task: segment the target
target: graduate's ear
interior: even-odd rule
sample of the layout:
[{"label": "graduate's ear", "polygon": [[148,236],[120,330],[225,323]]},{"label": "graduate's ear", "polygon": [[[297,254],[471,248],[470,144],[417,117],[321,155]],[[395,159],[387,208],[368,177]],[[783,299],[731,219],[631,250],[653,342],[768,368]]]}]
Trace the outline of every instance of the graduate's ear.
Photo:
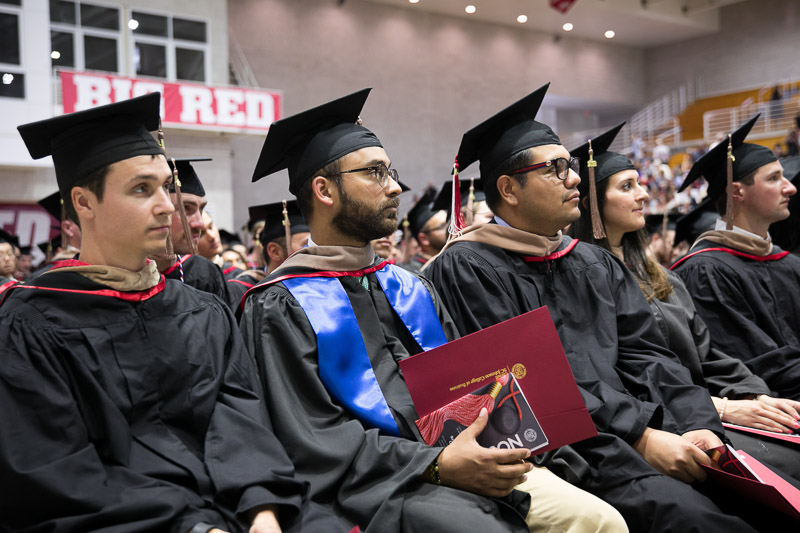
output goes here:
[{"label": "graduate's ear", "polygon": [[323,205],[332,206],[334,202],[334,197],[338,197],[338,191],[336,188],[335,182],[329,178],[321,176],[312,177],[312,196]]},{"label": "graduate's ear", "polygon": [[732,188],[731,193],[734,200],[740,202],[744,200],[746,187],[742,183],[738,182],[732,182]]},{"label": "graduate's ear", "polygon": [[430,245],[430,241],[428,235],[422,232],[419,232],[416,236],[416,238],[420,246],[428,246]]},{"label": "graduate's ear", "polygon": [[95,207],[98,202],[95,194],[85,187],[76,187],[78,186],[72,188],[70,195],[72,203],[79,220],[89,220],[94,218],[96,214]]},{"label": "graduate's ear", "polygon": [[284,247],[275,242],[268,242],[266,249],[266,254],[269,260],[269,264],[278,264],[284,261],[285,257]]},{"label": "graduate's ear", "polygon": [[519,203],[519,199],[517,195],[519,183],[508,175],[501,175],[497,180],[496,186],[501,199],[505,203],[511,206],[517,206]]}]

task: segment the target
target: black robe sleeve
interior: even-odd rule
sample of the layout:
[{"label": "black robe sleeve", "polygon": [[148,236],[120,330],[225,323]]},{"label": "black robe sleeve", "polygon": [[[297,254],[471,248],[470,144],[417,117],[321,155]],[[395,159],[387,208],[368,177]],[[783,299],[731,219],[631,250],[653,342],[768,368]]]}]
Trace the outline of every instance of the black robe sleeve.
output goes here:
[{"label": "black robe sleeve", "polygon": [[662,332],[668,343],[669,347],[689,370],[695,383],[708,388],[711,394],[720,397],[730,397],[734,399],[751,394],[771,394],[770,389],[764,381],[752,373],[743,362],[726,354],[712,345],[709,331],[703,319],[698,315],[693,302],[681,278],[668,270],[667,275],[674,291],[663,300],[653,299],[650,304]]},{"label": "black robe sleeve", "polygon": [[[771,390],[784,397],[800,400],[800,346],[784,342],[780,315],[783,311],[778,301],[764,300],[770,292],[757,285],[769,282],[763,279],[756,281],[724,263],[699,256],[683,263],[676,271],[683,281],[694,302],[697,312],[709,328],[713,346],[723,352],[742,361],[752,373],[762,379]],[[800,290],[797,290],[795,298],[800,298]]]}]

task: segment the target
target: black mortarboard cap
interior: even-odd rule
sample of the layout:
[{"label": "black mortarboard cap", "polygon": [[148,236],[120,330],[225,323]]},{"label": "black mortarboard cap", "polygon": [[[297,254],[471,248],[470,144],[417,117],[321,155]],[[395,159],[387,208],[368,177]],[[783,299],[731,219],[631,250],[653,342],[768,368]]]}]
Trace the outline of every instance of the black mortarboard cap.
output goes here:
[{"label": "black mortarboard cap", "polygon": [[[663,225],[664,213],[653,213],[645,216],[645,226],[649,234],[657,233],[662,230]],[[680,212],[672,212],[667,215],[667,230],[675,230],[677,220],[683,216]]]},{"label": "black mortarboard cap", "polygon": [[62,220],[62,200],[61,195],[58,191],[36,202],[59,222]]},{"label": "black mortarboard cap", "polygon": [[409,225],[409,230],[414,238],[421,231],[425,225],[440,209],[435,209],[433,205],[436,193],[435,189],[430,188],[422,196],[407,213],[404,219],[399,223],[399,229],[403,229],[404,222],[407,218]]},{"label": "black mortarboard cap", "polygon": [[252,177],[253,182],[286,168],[289,174],[289,191],[296,195],[301,186],[317,172],[327,165],[352,152],[367,147],[381,147],[380,141],[370,130],[356,123],[371,89],[367,88],[294,115],[276,121],[270,127]]},{"label": "black mortarboard cap", "polygon": [[[727,184],[727,157],[728,141],[727,137],[697,160],[690,170],[680,188],[679,192],[685,189],[702,175],[708,183],[707,196],[713,200],[719,198],[725,191]],[[764,165],[776,161],[777,157],[768,148],[758,145],[743,142],[760,116],[760,114],[755,116],[731,134],[732,152],[734,159],[732,167],[733,173],[733,181],[737,181]]]},{"label": "black mortarboard cap", "polygon": [[397,182],[401,189],[401,193],[399,194],[402,194],[411,190],[411,187],[410,187],[403,182],[399,180]]},{"label": "black mortarboard cap", "polygon": [[60,235],[42,243],[37,244],[37,247],[41,250],[43,254],[48,255],[48,249],[50,249],[50,253],[56,252],[58,248],[62,247],[62,240]]},{"label": "black mortarboard cap", "polygon": [[14,247],[19,247],[19,241],[17,237],[6,231],[0,228],[0,242],[5,242],[9,243]]},{"label": "black mortarboard cap", "polygon": [[236,244],[242,244],[241,238],[237,235],[233,233],[223,229],[219,229],[220,240],[223,245],[230,246]]},{"label": "black mortarboard cap", "polygon": [[32,247],[33,246],[28,245],[26,246],[19,246],[20,254],[23,255],[31,255]]},{"label": "black mortarboard cap", "polygon": [[[180,182],[181,192],[202,197],[206,196],[206,193],[199,177],[191,164],[193,162],[198,162],[211,161],[211,158],[175,158],[174,161],[178,171],[178,178]],[[169,168],[173,169],[172,159],[168,158]],[[174,183],[170,188],[170,192],[175,192]]]},{"label": "black mortarboard cap", "polygon": [[[284,219],[283,214],[283,201],[273,203],[254,206],[248,208],[250,220],[254,222],[263,220],[265,224],[260,234],[259,240],[264,244],[285,236],[285,228],[283,224]],[[290,232],[293,234],[310,231],[308,226],[296,201],[292,200],[286,202],[286,207],[290,224]]]},{"label": "black mortarboard cap", "polygon": [[549,87],[548,83],[471,129],[463,135],[457,158],[460,171],[464,170],[475,161],[480,161],[480,174],[485,179],[493,174],[499,165],[511,157],[527,149],[544,145],[560,145],[561,141],[549,126],[534,120]]},{"label": "black mortarboard cap", "polygon": [[19,131],[32,157],[37,160],[52,154],[59,189],[62,195],[68,195],[75,182],[90,173],[113,163],[136,156],[163,154],[163,150],[149,132],[158,130],[159,120],[160,93],[156,92],[128,100],[18,126]]},{"label": "black mortarboard cap", "polygon": [[676,233],[674,243],[677,244],[686,240],[691,246],[697,238],[703,233],[714,228],[716,221],[719,217],[716,211],[714,199],[707,197],[690,212],[677,219],[675,226]]},{"label": "black mortarboard cap", "polygon": [[[598,184],[619,172],[636,168],[629,158],[621,154],[608,150],[625,123],[623,122],[590,140],[593,153],[593,158],[597,164],[595,168],[595,182]],[[589,160],[589,141],[571,151],[569,155],[580,158],[580,173],[581,181],[579,188],[580,195],[587,195],[589,190],[589,176],[587,164]]]},{"label": "black mortarboard cap", "polygon": [[[485,201],[485,194],[483,190],[483,182],[481,178],[470,179],[461,177],[459,181],[459,185],[462,208],[467,205],[469,198],[469,194],[470,182],[474,183],[474,202]],[[448,180],[443,185],[436,197],[432,208],[435,212],[440,210],[444,210],[450,213],[451,209],[453,188],[453,184],[452,180]]]}]

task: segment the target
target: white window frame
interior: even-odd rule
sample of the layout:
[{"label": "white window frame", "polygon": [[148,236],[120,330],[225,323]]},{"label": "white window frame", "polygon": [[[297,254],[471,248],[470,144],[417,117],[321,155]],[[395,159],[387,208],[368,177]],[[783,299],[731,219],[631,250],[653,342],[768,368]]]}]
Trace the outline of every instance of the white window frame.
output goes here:
[{"label": "white window frame", "polygon": [[[111,73],[121,75],[123,72],[124,50],[123,34],[125,21],[123,8],[119,5],[93,1],[72,0],[76,6],[76,24],[72,24],[49,21],[49,30],[72,34],[75,60],[73,67],[59,66],[53,66],[52,69],[69,68],[79,71]],[[84,36],[113,39],[117,42],[117,71],[109,71],[86,68]],[[107,8],[116,9],[118,13],[120,30],[110,30],[86,26],[84,27],[80,18],[80,4],[84,4]]]},{"label": "white window frame", "polygon": [[[133,11],[145,14],[167,18],[167,37],[136,33],[127,26],[127,20],[124,25],[129,36],[129,55],[130,59],[128,76],[149,78],[174,82],[179,82],[209,84],[211,76],[211,25],[208,19],[180,14],[172,13],[157,12],[146,9],[131,8],[128,16],[133,17]],[[164,46],[166,50],[166,78],[145,75],[136,73],[136,66],[133,60],[135,48],[137,42]],[[204,80],[185,80],[177,78],[177,67],[176,48],[182,48],[200,51],[204,52]],[[173,18],[179,18],[204,23],[206,27],[206,42],[201,42],[179,39],[175,39],[173,35]]]},{"label": "white window frame", "polygon": [[[25,76],[24,41],[24,18],[23,5],[17,6],[9,4],[0,4],[0,12],[17,16],[20,64],[14,64],[0,62],[0,70],[13,74]],[[27,92],[26,87],[23,87],[23,98],[11,97],[1,97],[8,98],[19,101],[27,99]]]}]

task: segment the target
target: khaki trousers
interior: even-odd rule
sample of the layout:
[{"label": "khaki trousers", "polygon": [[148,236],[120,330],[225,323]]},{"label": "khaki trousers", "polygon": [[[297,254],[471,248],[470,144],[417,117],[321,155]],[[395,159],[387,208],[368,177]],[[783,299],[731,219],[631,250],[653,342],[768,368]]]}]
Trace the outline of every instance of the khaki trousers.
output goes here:
[{"label": "khaki trousers", "polygon": [[574,533],[628,533],[628,528],[621,514],[612,506],[593,495],[568,483],[543,467],[535,466],[527,475],[527,480],[514,488],[531,494],[531,505],[526,521],[531,532]]}]

